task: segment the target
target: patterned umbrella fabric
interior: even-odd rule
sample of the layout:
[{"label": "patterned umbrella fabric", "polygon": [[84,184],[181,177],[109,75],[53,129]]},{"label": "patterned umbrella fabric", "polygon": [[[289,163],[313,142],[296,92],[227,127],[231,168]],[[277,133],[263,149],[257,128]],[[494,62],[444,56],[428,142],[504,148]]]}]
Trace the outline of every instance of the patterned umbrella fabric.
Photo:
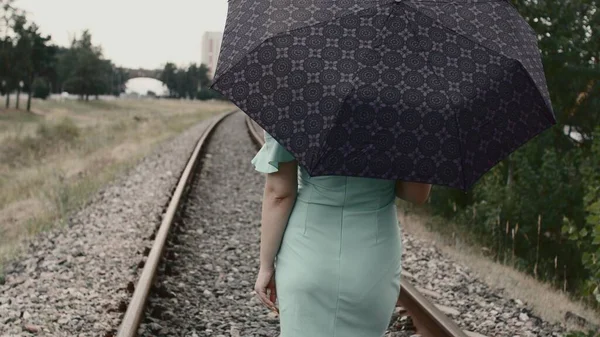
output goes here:
[{"label": "patterned umbrella fabric", "polygon": [[402,1],[364,0],[231,0],[219,61],[212,87],[238,106],[292,153],[311,176],[342,175],[425,182],[467,190],[486,172],[520,146],[556,123],[544,76],[536,34],[507,0]]}]

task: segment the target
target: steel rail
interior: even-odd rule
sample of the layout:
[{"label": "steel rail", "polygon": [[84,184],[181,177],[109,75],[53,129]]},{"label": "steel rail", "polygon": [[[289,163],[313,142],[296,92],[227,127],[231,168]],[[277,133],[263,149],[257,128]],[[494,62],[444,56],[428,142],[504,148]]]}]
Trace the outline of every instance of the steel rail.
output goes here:
[{"label": "steel rail", "polygon": [[413,322],[418,334],[424,337],[467,337],[467,334],[451,319],[442,312],[432,303],[426,298],[414,287],[403,278],[401,281],[401,289],[398,301],[407,311]]},{"label": "steel rail", "polygon": [[168,234],[175,217],[176,212],[182,199],[185,188],[193,175],[193,172],[199,162],[200,154],[207,144],[207,140],[214,130],[216,126],[228,116],[237,111],[236,110],[214,117],[206,128],[202,133],[195,147],[190,156],[186,166],[182,173],[157,233],[152,247],[145,263],[139,279],[135,287],[134,293],[128,306],[118,331],[117,337],[132,337],[137,336],[137,332],[140,325],[149,293],[161,259]]},{"label": "steel rail", "polygon": [[[468,337],[466,333],[458,327],[456,323],[448,317],[426,298],[413,286],[403,278],[401,280],[401,289],[398,301],[407,312],[412,319],[413,323],[417,330],[417,333],[423,337]],[[246,115],[246,122],[249,133],[255,143],[261,147],[264,143],[264,138],[258,130],[259,126]]]}]

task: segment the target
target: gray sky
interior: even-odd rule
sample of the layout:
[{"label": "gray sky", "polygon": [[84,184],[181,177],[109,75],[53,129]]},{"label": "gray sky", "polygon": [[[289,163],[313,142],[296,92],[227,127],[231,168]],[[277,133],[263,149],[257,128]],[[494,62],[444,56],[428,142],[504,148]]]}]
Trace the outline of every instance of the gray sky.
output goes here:
[{"label": "gray sky", "polygon": [[87,28],[91,32],[94,44],[102,46],[104,55],[118,65],[126,67],[158,68],[170,60],[179,65],[185,65],[192,62],[200,63],[202,34],[206,31],[222,31],[225,24],[227,8],[227,0],[51,0],[16,0],[17,7],[26,10],[30,18],[39,25],[42,32],[51,35],[55,44],[68,46],[72,36]]}]

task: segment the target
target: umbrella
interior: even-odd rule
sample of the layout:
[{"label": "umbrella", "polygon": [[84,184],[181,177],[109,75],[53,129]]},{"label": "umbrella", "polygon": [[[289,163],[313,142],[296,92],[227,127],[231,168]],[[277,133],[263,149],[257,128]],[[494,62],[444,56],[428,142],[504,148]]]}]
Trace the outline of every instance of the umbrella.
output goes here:
[{"label": "umbrella", "polygon": [[424,182],[467,190],[486,172],[526,142],[556,123],[548,92],[535,33],[507,0],[405,0],[231,0],[218,64],[212,87],[239,107],[294,155],[311,176],[339,175]]}]

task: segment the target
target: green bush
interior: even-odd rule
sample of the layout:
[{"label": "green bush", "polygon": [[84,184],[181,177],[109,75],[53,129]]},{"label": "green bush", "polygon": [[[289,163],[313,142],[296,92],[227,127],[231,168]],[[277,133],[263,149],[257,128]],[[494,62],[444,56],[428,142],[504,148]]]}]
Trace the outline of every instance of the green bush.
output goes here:
[{"label": "green bush", "polygon": [[587,332],[576,331],[570,332],[564,337],[600,337],[600,332],[591,330]]},{"label": "green bush", "polygon": [[222,99],[222,96],[217,92],[211,89],[207,88],[202,88],[198,93],[196,98],[200,100],[220,99]]},{"label": "green bush", "polygon": [[548,131],[511,155],[509,159],[502,162],[489,172],[466,194],[455,190],[436,187],[432,194],[430,206],[433,213],[455,222],[462,231],[475,238],[478,243],[488,248],[494,259],[514,266],[554,285],[595,302],[600,300],[600,126],[587,146],[572,146],[565,149],[553,145],[553,133]]},{"label": "green bush", "polygon": [[50,94],[50,87],[47,80],[44,78],[36,78],[33,83],[33,97],[42,99],[46,99]]},{"label": "green bush", "polygon": [[600,303],[600,127],[598,127],[593,134],[593,142],[591,148],[591,154],[582,165],[582,176],[586,182],[586,193],[584,199],[585,210],[587,215],[584,223],[579,225],[566,218],[562,230],[577,247],[582,252],[581,261],[584,267],[589,274],[589,278],[582,283],[582,288],[585,295],[592,296]]}]

